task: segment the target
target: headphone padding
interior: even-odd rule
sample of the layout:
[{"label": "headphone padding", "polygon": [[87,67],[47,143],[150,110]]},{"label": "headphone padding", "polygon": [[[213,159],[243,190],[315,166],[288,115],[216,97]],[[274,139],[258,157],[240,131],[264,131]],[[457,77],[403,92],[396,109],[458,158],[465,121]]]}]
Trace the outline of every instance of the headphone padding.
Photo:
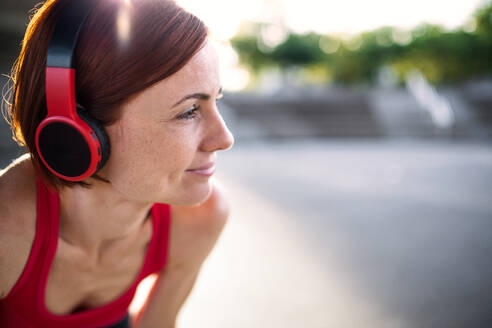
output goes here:
[{"label": "headphone padding", "polygon": [[80,118],[89,125],[96,135],[98,139],[101,146],[101,150],[102,156],[101,160],[98,165],[97,170],[101,169],[104,166],[108,159],[110,154],[110,147],[109,138],[106,133],[101,123],[97,120],[89,115],[89,114],[84,108],[77,107],[77,111]]}]

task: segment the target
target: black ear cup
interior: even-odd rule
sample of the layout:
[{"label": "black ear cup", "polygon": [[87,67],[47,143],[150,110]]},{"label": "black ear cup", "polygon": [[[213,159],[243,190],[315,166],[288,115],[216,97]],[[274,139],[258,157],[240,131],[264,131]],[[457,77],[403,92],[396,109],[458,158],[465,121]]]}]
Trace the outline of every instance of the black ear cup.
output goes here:
[{"label": "black ear cup", "polygon": [[77,107],[77,111],[79,116],[83,121],[87,123],[94,132],[93,139],[97,138],[101,146],[100,152],[102,157],[100,162],[98,164],[97,171],[104,166],[108,159],[110,154],[110,146],[109,139],[101,123],[97,120],[90,116],[84,108]]},{"label": "black ear cup", "polygon": [[43,127],[39,134],[39,151],[49,167],[63,176],[72,177],[82,176],[89,168],[91,163],[91,152],[88,144],[84,137],[75,127],[63,122],[52,122]]}]

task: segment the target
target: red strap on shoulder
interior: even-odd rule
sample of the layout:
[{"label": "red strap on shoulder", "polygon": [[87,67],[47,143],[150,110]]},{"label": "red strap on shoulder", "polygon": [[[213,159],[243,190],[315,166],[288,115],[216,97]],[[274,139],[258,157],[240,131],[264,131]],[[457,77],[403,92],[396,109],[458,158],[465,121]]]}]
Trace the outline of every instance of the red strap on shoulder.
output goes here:
[{"label": "red strap on shoulder", "polygon": [[155,247],[150,250],[153,254],[149,254],[151,261],[152,273],[156,272],[160,272],[165,266],[167,262],[168,253],[169,245],[169,239],[171,220],[171,209],[170,205],[166,204],[155,204],[152,209],[153,225],[154,232],[155,236]]}]

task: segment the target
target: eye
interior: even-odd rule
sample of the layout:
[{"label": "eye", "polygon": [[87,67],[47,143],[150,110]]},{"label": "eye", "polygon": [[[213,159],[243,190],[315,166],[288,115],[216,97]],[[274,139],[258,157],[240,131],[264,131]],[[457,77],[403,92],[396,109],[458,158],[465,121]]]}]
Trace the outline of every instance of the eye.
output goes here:
[{"label": "eye", "polygon": [[177,118],[180,120],[188,120],[193,119],[197,116],[196,111],[197,111],[201,108],[199,106],[193,105],[193,107],[189,110],[184,113],[179,115]]}]

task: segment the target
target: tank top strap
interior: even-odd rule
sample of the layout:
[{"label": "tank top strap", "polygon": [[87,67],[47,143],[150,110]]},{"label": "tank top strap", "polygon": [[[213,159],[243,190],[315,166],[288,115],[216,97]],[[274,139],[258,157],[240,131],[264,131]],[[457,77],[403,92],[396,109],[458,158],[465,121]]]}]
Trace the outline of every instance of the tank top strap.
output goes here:
[{"label": "tank top strap", "polygon": [[41,296],[45,286],[38,282],[43,281],[42,277],[48,274],[50,266],[55,254],[58,235],[58,228],[59,200],[58,193],[53,189],[46,186],[38,176],[37,181],[37,207],[35,235],[29,256],[23,271],[19,279],[10,292],[7,297],[23,304],[26,311],[29,311],[27,304],[32,304],[32,300],[36,300]]},{"label": "tank top strap", "polygon": [[171,219],[171,209],[169,204],[161,204],[155,203],[151,210],[154,234],[155,242],[151,250],[149,248],[151,261],[151,271],[149,274],[161,271],[165,266],[167,262],[169,243],[169,239]]}]

